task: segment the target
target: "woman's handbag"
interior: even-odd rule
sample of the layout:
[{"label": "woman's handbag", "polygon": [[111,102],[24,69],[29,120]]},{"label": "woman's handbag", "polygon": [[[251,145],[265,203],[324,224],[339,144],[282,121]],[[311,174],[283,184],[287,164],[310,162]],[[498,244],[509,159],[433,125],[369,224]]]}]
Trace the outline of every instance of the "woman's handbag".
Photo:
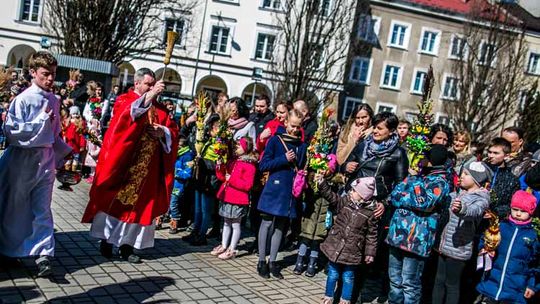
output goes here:
[{"label": "woman's handbag", "polygon": [[[295,176],[293,180],[292,193],[295,198],[299,198],[302,194],[304,190],[308,188],[307,179],[307,171],[303,169],[298,169],[296,162],[294,162]],[[290,150],[285,143],[281,137],[282,136],[278,136],[278,137],[284,148],[287,153]]]}]

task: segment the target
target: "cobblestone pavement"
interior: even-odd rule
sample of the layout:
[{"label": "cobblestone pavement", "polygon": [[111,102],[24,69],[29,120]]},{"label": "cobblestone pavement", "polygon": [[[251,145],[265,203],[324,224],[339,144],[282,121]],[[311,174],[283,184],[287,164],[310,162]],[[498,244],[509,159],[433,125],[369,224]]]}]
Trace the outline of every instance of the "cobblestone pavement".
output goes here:
[{"label": "cobblestone pavement", "polygon": [[[180,240],[181,234],[174,236],[169,235],[166,230],[157,231],[155,248],[142,251],[143,264],[133,265],[118,259],[108,260],[99,255],[99,243],[88,235],[89,225],[79,223],[86,204],[89,185],[84,182],[74,187],[74,192],[66,192],[55,189],[52,206],[54,214],[56,233],[56,257],[53,262],[54,275],[51,279],[33,278],[36,270],[33,260],[23,260],[21,265],[15,265],[7,269],[0,269],[0,303],[97,303],[101,304],[112,303],[266,303],[319,303],[323,293],[326,276],[321,271],[313,279],[292,274],[294,259],[294,252],[279,253],[286,263],[292,260],[283,272],[285,280],[272,279],[268,280],[261,279],[256,272],[257,257],[241,250],[238,257],[233,260],[221,261],[208,253],[216,243],[215,239],[206,247],[192,247]],[[379,289],[376,283],[368,283],[363,296],[367,300],[371,298],[366,291]],[[251,242],[253,238],[245,238],[241,241],[240,250],[247,242]]]}]

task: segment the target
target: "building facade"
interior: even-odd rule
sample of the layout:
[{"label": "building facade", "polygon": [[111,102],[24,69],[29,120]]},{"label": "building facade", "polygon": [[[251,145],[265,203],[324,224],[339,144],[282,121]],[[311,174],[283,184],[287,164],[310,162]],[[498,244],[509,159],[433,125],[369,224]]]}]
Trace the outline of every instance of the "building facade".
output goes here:
[{"label": "building facade", "polygon": [[[355,28],[357,41],[362,47],[355,51],[351,57],[344,84],[344,91],[340,100],[340,117],[345,120],[359,103],[369,103],[376,112],[391,111],[412,122],[417,112],[416,106],[422,97],[422,91],[428,68],[433,66],[435,85],[432,92],[434,103],[435,122],[447,124],[451,121],[445,111],[445,104],[457,99],[459,78],[452,73],[452,63],[461,58],[464,42],[463,25],[471,9],[472,1],[462,0],[394,0],[388,1],[373,0],[365,2],[365,14],[361,16]],[[538,54],[537,33],[526,31],[529,52],[526,65],[522,71],[528,75],[536,76],[540,68],[540,63]],[[482,48],[479,52],[488,52]]]},{"label": "building facade", "polygon": [[[162,23],[158,28],[162,37],[161,45],[165,43],[167,31],[176,31],[180,37],[174,49],[171,61],[165,71],[163,62],[164,46],[152,51],[128,58],[119,65],[119,75],[112,80],[113,84],[128,85],[133,82],[133,76],[136,70],[143,67],[151,68],[160,79],[164,72],[168,94],[179,99],[189,99],[203,89],[212,95],[223,92],[231,96],[240,96],[250,102],[253,96],[264,94],[272,97],[274,93],[270,67],[273,54],[279,51],[278,33],[280,29],[276,24],[276,17],[283,12],[285,0],[198,0],[190,11],[177,11],[163,10],[159,17]],[[47,15],[43,0],[15,0],[6,2],[4,8],[0,13],[0,65],[14,66],[20,68],[25,66],[30,54],[47,46],[43,41],[50,43],[43,22]],[[322,11],[332,6],[333,0],[321,0]],[[341,83],[341,78],[328,81]],[[56,54],[53,40],[52,52]]]}]

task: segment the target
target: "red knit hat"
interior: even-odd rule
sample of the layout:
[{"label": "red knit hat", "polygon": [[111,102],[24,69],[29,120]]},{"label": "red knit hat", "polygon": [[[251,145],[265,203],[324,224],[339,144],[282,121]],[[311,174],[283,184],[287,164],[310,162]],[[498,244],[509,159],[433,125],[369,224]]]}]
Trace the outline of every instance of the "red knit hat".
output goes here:
[{"label": "red knit hat", "polygon": [[523,210],[529,214],[531,215],[534,213],[536,206],[536,197],[531,194],[527,192],[522,190],[518,190],[512,197],[511,203],[511,207],[518,208]]}]

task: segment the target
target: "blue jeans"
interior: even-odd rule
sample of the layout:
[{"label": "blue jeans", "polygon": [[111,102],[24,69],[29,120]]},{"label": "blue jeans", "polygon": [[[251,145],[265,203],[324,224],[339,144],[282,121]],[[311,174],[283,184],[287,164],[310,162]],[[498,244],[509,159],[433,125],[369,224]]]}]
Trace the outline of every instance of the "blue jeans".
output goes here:
[{"label": "blue jeans", "polygon": [[181,217],[179,209],[179,204],[182,198],[182,194],[180,193],[178,194],[172,194],[171,197],[169,211],[169,215],[171,219],[179,221]]},{"label": "blue jeans", "polygon": [[196,190],[195,193],[195,200],[194,223],[194,230],[198,232],[198,233],[202,235],[206,235],[211,217],[213,202],[214,204],[214,197],[206,193]]},{"label": "blue jeans", "polygon": [[426,259],[419,256],[394,247],[390,247],[389,267],[390,291],[388,297],[388,302],[391,304],[413,304],[420,303],[422,291],[421,277]]},{"label": "blue jeans", "polygon": [[341,278],[343,283],[341,296],[340,298],[347,301],[351,301],[353,289],[355,277],[355,273],[357,266],[353,265],[346,265],[330,262],[329,261],[328,268],[328,272],[326,286],[325,296],[327,297],[334,298],[334,295],[337,283],[341,276]]}]

